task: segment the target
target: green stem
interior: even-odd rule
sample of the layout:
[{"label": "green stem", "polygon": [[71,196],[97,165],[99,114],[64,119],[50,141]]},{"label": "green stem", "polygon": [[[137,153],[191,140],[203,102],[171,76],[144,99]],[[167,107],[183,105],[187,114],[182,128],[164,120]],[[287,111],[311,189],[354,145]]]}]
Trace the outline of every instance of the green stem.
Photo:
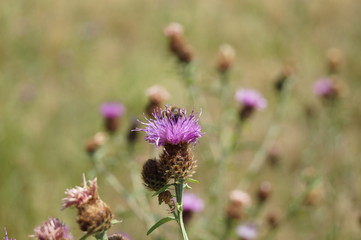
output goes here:
[{"label": "green stem", "polygon": [[184,240],[188,240],[188,237],[185,228],[183,220],[183,206],[182,199],[184,184],[183,185],[183,180],[178,181],[180,182],[176,182],[175,187],[176,196],[177,204],[177,210],[178,212],[177,217],[177,221],[179,225],[182,235]]}]

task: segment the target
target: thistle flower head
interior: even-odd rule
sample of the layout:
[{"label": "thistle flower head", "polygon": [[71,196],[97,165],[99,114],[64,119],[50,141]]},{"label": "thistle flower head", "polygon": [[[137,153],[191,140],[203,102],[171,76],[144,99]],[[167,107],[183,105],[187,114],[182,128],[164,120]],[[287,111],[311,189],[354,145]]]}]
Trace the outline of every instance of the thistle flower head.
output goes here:
[{"label": "thistle flower head", "polygon": [[67,226],[58,219],[56,218],[49,218],[49,220],[38,227],[34,229],[34,235],[31,235],[31,237],[35,237],[39,239],[40,240],[73,240],[73,236],[70,234],[68,226]]},{"label": "thistle flower head", "polygon": [[186,110],[181,108],[171,107],[167,106],[165,110],[159,109],[153,113],[154,119],[147,119],[148,122],[141,122],[145,127],[144,129],[136,128],[135,131],[143,131],[147,133],[145,140],[152,144],[155,144],[157,147],[167,145],[165,144],[176,145],[183,143],[187,143],[187,144],[196,142],[198,138],[202,136],[201,128],[198,122],[200,114],[196,115],[192,112],[188,117],[186,114]]},{"label": "thistle flower head", "polygon": [[256,225],[251,223],[247,224],[239,225],[236,230],[237,235],[239,236],[241,240],[250,240],[256,238],[258,234],[258,229]]},{"label": "thistle flower head", "polygon": [[240,89],[236,92],[235,96],[235,100],[240,103],[245,107],[253,109],[259,109],[259,110],[263,109],[267,106],[267,102],[258,91],[251,89]]},{"label": "thistle flower head", "polygon": [[97,190],[97,179],[92,180],[86,181],[85,175],[83,175],[83,187],[77,186],[73,188],[65,190],[65,195],[66,193],[67,197],[63,199],[63,205],[62,209],[69,207],[74,205],[74,206],[78,207],[87,203],[90,201],[97,200],[99,197]]},{"label": "thistle flower head", "polygon": [[121,104],[117,102],[106,102],[102,104],[100,111],[103,117],[108,118],[117,118],[122,116],[125,112],[125,107]]},{"label": "thistle flower head", "polygon": [[318,96],[324,98],[332,98],[337,97],[339,91],[338,86],[329,78],[325,77],[316,81],[313,86],[314,93]]},{"label": "thistle flower head", "polygon": [[199,212],[203,210],[204,209],[204,205],[203,200],[196,195],[194,194],[188,193],[184,193],[183,196],[183,210],[186,211],[195,212]]},{"label": "thistle flower head", "polygon": [[8,235],[6,228],[4,229],[5,233],[5,237],[3,237],[3,240],[17,240],[15,239],[9,238]]}]

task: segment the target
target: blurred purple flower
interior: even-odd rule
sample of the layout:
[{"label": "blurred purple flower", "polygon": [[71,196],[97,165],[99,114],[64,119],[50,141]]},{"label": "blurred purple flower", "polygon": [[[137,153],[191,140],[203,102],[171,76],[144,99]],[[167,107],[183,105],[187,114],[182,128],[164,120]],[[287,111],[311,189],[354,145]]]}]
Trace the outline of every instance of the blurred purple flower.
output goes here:
[{"label": "blurred purple flower", "polygon": [[34,229],[35,234],[30,237],[35,237],[39,239],[40,240],[73,240],[73,236],[71,235],[69,231],[69,227],[56,218],[48,218],[50,219],[46,222],[45,222],[40,226]]},{"label": "blurred purple flower", "polygon": [[145,119],[149,122],[139,122],[147,127],[144,128],[146,129],[136,128],[135,131],[143,131],[147,133],[145,140],[152,144],[155,144],[157,147],[167,145],[165,144],[177,145],[181,143],[193,143],[204,134],[201,131],[201,127],[198,122],[200,114],[196,116],[193,111],[188,117],[186,114],[186,110],[174,107],[166,107],[166,110],[159,109],[153,113],[154,119]]},{"label": "blurred purple flower", "polygon": [[251,223],[247,223],[249,224],[243,224],[238,226],[236,230],[237,235],[243,240],[250,240],[256,238],[256,237],[258,234],[258,229],[256,225]]},{"label": "blurred purple flower", "polygon": [[267,102],[258,91],[251,89],[240,89],[236,92],[235,96],[235,100],[243,105],[244,105],[244,107],[255,109],[263,109],[267,106]]},{"label": "blurred purple flower", "polygon": [[9,238],[8,235],[6,228],[4,229],[5,233],[5,237],[3,237],[3,240],[17,240],[15,239]]},{"label": "blurred purple flower", "polygon": [[204,205],[203,200],[196,195],[191,193],[184,193],[183,196],[183,209],[184,211],[199,212],[203,210],[204,209]]},{"label": "blurred purple flower", "polygon": [[102,115],[106,118],[117,118],[122,116],[125,112],[125,107],[121,104],[117,102],[105,102],[107,103],[103,103],[100,110]]},{"label": "blurred purple flower", "polygon": [[320,97],[330,97],[334,95],[335,93],[335,86],[333,82],[330,78],[325,77],[316,81],[313,86],[313,90],[316,95]]}]

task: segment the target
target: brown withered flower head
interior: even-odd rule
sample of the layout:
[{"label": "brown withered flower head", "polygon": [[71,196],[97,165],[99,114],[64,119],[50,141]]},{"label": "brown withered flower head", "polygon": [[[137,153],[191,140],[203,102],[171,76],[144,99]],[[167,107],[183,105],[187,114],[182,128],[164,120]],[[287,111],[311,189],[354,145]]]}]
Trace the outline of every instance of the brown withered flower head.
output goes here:
[{"label": "brown withered flower head", "polygon": [[68,196],[63,199],[63,209],[73,206],[77,208],[78,212],[77,221],[80,229],[90,235],[95,235],[101,233],[105,231],[111,227],[112,213],[110,209],[107,204],[102,201],[99,196],[97,189],[97,179],[86,181],[84,174],[83,176],[83,187],[77,186],[71,189],[67,189],[64,193]]},{"label": "brown withered flower head", "polygon": [[164,33],[168,38],[169,40],[169,50],[178,58],[179,62],[187,64],[191,62],[193,58],[193,52],[191,48],[187,43],[184,38],[183,33],[183,26],[178,23],[171,23],[165,28]]},{"label": "brown withered flower head", "polygon": [[108,135],[106,133],[102,132],[98,132],[91,138],[86,142],[85,147],[86,152],[90,155],[93,155],[99,148],[100,147],[106,143],[108,139]]},{"label": "brown withered flower head", "polygon": [[335,48],[331,48],[326,51],[327,65],[329,74],[337,74],[339,71],[343,61],[343,52],[339,49]]},{"label": "brown withered flower head", "polygon": [[252,203],[251,198],[249,194],[243,191],[239,190],[235,190],[230,193],[229,198],[229,202],[226,210],[226,214],[229,219],[242,219],[245,215],[245,211],[251,204]]},{"label": "brown withered flower head", "polygon": [[268,199],[272,193],[272,184],[271,186],[270,182],[265,181],[260,184],[257,192],[257,196],[260,203],[263,203],[268,200]]},{"label": "brown withered flower head", "polygon": [[225,44],[220,46],[219,54],[217,59],[217,63],[216,67],[219,72],[223,74],[228,72],[233,65],[234,64],[235,56],[235,52],[233,48],[230,45],[226,44]]}]

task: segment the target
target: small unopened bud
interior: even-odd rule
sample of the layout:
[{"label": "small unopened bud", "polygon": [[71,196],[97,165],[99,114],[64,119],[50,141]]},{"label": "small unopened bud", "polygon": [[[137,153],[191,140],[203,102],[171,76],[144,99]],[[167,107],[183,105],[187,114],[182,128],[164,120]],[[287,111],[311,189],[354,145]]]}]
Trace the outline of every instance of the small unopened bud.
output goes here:
[{"label": "small unopened bud", "polygon": [[264,203],[270,196],[272,192],[272,187],[270,183],[268,182],[262,182],[259,187],[257,194],[258,199],[260,203]]},{"label": "small unopened bud", "polygon": [[279,93],[283,91],[286,85],[289,78],[294,71],[294,67],[291,65],[285,65],[281,73],[277,79],[276,80],[274,86],[276,91]]},{"label": "small unopened bud", "polygon": [[229,45],[227,44],[225,44],[220,47],[219,55],[217,61],[217,69],[221,74],[228,72],[233,65],[235,58],[235,52],[233,48]]},{"label": "small unopened bud", "polygon": [[315,188],[309,191],[306,195],[304,199],[304,204],[307,206],[315,206],[319,205],[323,197],[323,195],[322,190],[318,187]]},{"label": "small unopened bud", "polygon": [[278,213],[272,212],[268,214],[266,218],[267,222],[270,227],[270,228],[274,229],[278,227],[280,223],[280,217]]},{"label": "small unopened bud", "polygon": [[267,157],[266,159],[270,166],[274,167],[278,165],[280,165],[279,164],[281,160],[281,155],[277,146],[275,145],[268,149],[267,153]]},{"label": "small unopened bud", "polygon": [[335,48],[331,48],[326,51],[327,62],[329,74],[336,74],[338,73],[343,60],[343,53],[340,49]]},{"label": "small unopened bud", "polygon": [[227,217],[230,219],[241,219],[244,217],[246,208],[248,208],[251,204],[251,199],[248,193],[239,190],[235,190],[233,191],[232,191],[229,197],[229,202],[226,211]]},{"label": "small unopened bud", "polygon": [[165,174],[165,173],[161,168],[160,163],[155,159],[148,159],[144,164],[142,170],[142,177],[145,187],[149,190],[153,191],[157,191],[159,190],[166,185],[169,179]]},{"label": "small unopened bud", "polygon": [[128,144],[133,145],[134,145],[137,140],[138,136],[139,136],[138,131],[132,131],[138,127],[139,123],[136,118],[133,118],[131,122],[130,128],[127,136],[127,140]]},{"label": "small unopened bud", "polygon": [[159,204],[162,204],[163,202],[168,205],[174,205],[173,197],[170,191],[167,190],[162,192],[158,195],[158,200]]},{"label": "small unopened bud", "polygon": [[86,151],[91,155],[92,155],[103,145],[107,142],[108,138],[107,134],[103,132],[98,132],[90,139],[86,142],[85,147]]},{"label": "small unopened bud", "polygon": [[103,115],[104,119],[104,126],[107,131],[111,133],[114,133],[119,127],[119,125],[120,117],[124,114],[125,110],[124,106],[122,104],[115,102],[106,102],[108,103],[104,103],[101,107],[101,114]]}]

